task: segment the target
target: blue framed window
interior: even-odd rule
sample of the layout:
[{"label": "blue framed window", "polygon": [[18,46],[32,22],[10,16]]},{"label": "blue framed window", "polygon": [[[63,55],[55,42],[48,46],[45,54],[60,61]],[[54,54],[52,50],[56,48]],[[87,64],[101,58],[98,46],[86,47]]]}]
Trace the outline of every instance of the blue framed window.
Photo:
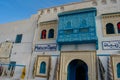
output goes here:
[{"label": "blue framed window", "polygon": [[117,77],[120,78],[120,63],[118,63],[117,66]]},{"label": "blue framed window", "polygon": [[106,23],[106,34],[114,34],[115,32],[115,31],[114,27],[112,23],[108,23],[107,25]]},{"label": "blue framed window", "polygon": [[40,66],[40,70],[39,73],[45,74],[46,72],[46,64],[43,60],[43,62],[41,62]]},{"label": "blue framed window", "polygon": [[18,34],[16,37],[15,43],[21,43],[22,38],[22,34]]},{"label": "blue framed window", "polygon": [[48,34],[48,38],[54,38],[54,29],[50,29]]}]

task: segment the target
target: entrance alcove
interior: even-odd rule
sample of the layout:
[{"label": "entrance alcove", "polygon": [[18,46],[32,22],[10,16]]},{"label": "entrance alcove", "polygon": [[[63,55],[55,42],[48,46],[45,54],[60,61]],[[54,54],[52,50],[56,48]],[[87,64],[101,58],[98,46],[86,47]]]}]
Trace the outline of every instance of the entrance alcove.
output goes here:
[{"label": "entrance alcove", "polygon": [[60,73],[59,80],[98,80],[97,78],[96,63],[96,51],[63,51],[61,52],[60,61]]},{"label": "entrance alcove", "polygon": [[79,59],[74,59],[76,60],[72,60],[69,64],[67,70],[68,70],[67,79],[68,80],[88,80],[88,68],[87,64],[83,61]]}]

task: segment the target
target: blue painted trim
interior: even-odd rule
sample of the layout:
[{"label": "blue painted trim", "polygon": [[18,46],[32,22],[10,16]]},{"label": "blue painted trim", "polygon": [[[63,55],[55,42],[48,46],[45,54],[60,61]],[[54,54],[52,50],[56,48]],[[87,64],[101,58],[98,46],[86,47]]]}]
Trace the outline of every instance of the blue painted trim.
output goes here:
[{"label": "blue painted trim", "polygon": [[41,61],[39,73],[45,74],[46,72],[46,62],[43,61],[42,63]]},{"label": "blue painted trim", "polygon": [[[98,54],[95,56],[109,56],[113,54],[111,54]],[[59,55],[49,55],[52,56],[61,56]]]},{"label": "blue painted trim", "polygon": [[110,56],[112,54],[97,54],[97,56]]},{"label": "blue painted trim", "polygon": [[[111,56],[113,54],[98,54],[95,56]],[[56,57],[61,55],[49,55],[55,57]]]},{"label": "blue painted trim", "polygon": [[[18,65],[13,65],[14,66],[25,67],[25,65],[20,65],[16,64]],[[0,65],[9,65],[7,66],[11,65],[12,66],[12,64],[1,64],[0,62]]]},{"label": "blue painted trim", "polygon": [[120,78],[120,63],[118,63],[116,67],[117,67],[117,77]]},{"label": "blue painted trim", "polygon": [[52,55],[50,56],[55,56],[56,57],[57,56],[61,56],[59,55]]},{"label": "blue painted trim", "polygon": [[61,46],[61,44],[67,44],[65,45],[69,44],[67,45],[72,44],[83,44],[88,43],[86,44],[93,43],[97,43],[97,39],[93,39],[95,40],[84,40],[74,41],[76,40],[72,41],[63,41],[65,42],[59,41],[57,39],[57,44],[58,42]]}]

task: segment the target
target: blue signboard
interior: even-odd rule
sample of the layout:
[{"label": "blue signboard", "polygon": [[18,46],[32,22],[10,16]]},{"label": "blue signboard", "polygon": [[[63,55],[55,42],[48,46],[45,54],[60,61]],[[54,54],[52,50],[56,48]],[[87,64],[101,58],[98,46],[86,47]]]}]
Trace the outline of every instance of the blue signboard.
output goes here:
[{"label": "blue signboard", "polygon": [[102,44],[103,50],[120,50],[120,40],[116,41],[103,41]]},{"label": "blue signboard", "polygon": [[57,44],[53,43],[49,44],[36,44],[35,47],[34,51],[37,52],[50,51],[56,51],[57,49]]}]

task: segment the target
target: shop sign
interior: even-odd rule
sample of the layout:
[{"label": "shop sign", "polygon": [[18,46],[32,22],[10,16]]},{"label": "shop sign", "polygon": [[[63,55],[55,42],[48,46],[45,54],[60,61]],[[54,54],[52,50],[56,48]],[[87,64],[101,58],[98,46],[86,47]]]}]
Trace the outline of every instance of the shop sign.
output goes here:
[{"label": "shop sign", "polygon": [[50,51],[56,51],[57,49],[57,45],[54,43],[50,44],[36,44],[35,46],[35,50],[34,48],[35,52]]},{"label": "shop sign", "polygon": [[120,40],[116,41],[104,41],[102,42],[102,46],[104,50],[120,50]]}]

